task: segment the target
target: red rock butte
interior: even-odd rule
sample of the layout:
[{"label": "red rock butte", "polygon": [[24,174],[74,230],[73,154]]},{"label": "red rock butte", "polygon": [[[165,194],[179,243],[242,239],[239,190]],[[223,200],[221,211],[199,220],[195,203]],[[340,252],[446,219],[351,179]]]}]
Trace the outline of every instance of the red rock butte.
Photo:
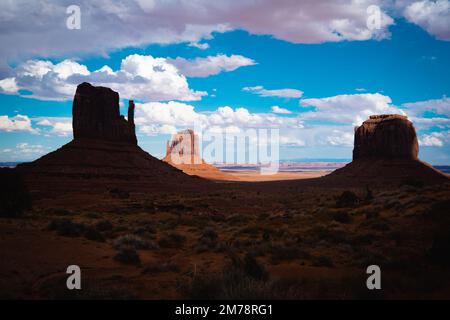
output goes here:
[{"label": "red rock butte", "polygon": [[353,155],[353,160],[368,158],[401,159],[408,159],[417,160],[419,148],[415,129],[411,121],[408,120],[406,116],[400,115],[375,115],[364,121],[362,125],[355,130],[355,135]]},{"label": "red rock butte", "polygon": [[382,184],[400,184],[410,180],[417,180],[426,184],[448,182],[448,176],[435,169],[430,165],[418,159],[419,147],[416,132],[412,122],[408,120],[406,116],[393,114],[395,115],[373,115],[360,126],[355,129],[353,161],[342,168],[338,169],[322,179],[331,184],[365,184],[369,185]]},{"label": "red rock butte", "polygon": [[167,141],[166,155],[163,160],[165,162],[181,170],[188,175],[193,175],[212,180],[239,180],[239,179],[221,171],[214,166],[206,162],[201,156],[199,138],[192,129],[186,129],[173,135],[171,141]]},{"label": "red rock butte", "polygon": [[176,188],[192,182],[199,183],[197,179],[188,176],[181,171],[150,155],[138,146],[135,132],[134,115],[135,106],[133,101],[129,101],[128,120],[120,115],[119,104],[119,94],[111,89],[103,87],[95,87],[88,83],[82,83],[77,88],[73,103],[73,128],[74,138],[71,142],[33,162],[19,165],[18,169],[29,183],[36,188],[57,188],[56,186],[67,188],[76,188],[81,181],[89,182],[84,184],[88,188],[98,183],[105,185],[112,181],[121,181],[129,185],[134,184],[141,186],[148,185],[155,187],[165,186]]}]

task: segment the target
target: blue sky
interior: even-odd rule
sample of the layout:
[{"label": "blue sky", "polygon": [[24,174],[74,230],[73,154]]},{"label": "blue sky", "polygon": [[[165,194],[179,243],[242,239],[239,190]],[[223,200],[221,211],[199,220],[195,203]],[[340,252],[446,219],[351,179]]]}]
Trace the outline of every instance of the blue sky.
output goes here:
[{"label": "blue sky", "polygon": [[[245,122],[257,127],[273,127],[275,123],[280,129],[281,140],[280,159],[351,159],[353,128],[373,113],[405,113],[413,121],[419,136],[421,158],[433,164],[450,164],[450,85],[450,23],[434,27],[429,23],[443,17],[450,19],[449,1],[421,1],[422,5],[432,5],[428,21],[422,16],[426,10],[415,8],[416,2],[409,1],[400,9],[386,8],[385,12],[393,18],[383,26],[383,33],[366,35],[362,26],[360,35],[339,31],[340,39],[329,41],[322,39],[321,33],[312,38],[297,30],[317,27],[308,20],[293,30],[264,29],[247,21],[230,21],[226,30],[216,27],[207,31],[161,40],[145,39],[136,42],[133,29],[118,32],[119,45],[101,44],[93,53],[88,43],[75,49],[61,40],[60,46],[51,42],[36,49],[25,46],[19,55],[0,48],[0,145],[0,161],[30,161],[71,141],[70,126],[72,98],[77,81],[86,80],[96,84],[109,84],[124,98],[135,98],[138,103],[138,137],[140,146],[157,157],[164,156],[165,142],[173,130],[180,130],[190,126],[189,120],[200,120],[222,126],[245,127]],[[87,32],[86,37],[97,37],[86,31],[93,22],[79,30],[63,30],[66,39],[77,32]],[[14,31],[6,31],[1,38],[12,43],[17,36]],[[132,85],[142,75],[147,82],[141,88]],[[147,74],[148,67],[161,66],[163,72]],[[160,15],[158,4],[153,4],[151,15]],[[128,8],[135,15],[148,14],[141,5],[143,12]],[[94,72],[106,65],[110,68],[108,72]],[[288,10],[292,2],[281,1]],[[314,22],[315,12],[311,9],[311,18]],[[10,13],[16,13],[15,8],[8,8]],[[170,112],[163,116],[161,110]],[[42,78],[42,70],[48,73]],[[51,34],[50,28],[43,33]]]}]

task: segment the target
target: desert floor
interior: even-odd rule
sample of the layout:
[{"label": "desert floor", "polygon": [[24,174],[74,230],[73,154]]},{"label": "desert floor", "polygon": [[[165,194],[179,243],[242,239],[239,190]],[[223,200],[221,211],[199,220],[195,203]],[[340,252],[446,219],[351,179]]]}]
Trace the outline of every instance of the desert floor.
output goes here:
[{"label": "desert floor", "polygon": [[229,175],[236,179],[236,181],[258,182],[261,181],[273,181],[288,180],[309,179],[314,178],[321,177],[330,173],[330,171],[313,171],[291,172],[278,172],[274,174],[269,174],[263,175],[258,171],[225,171],[225,173]]},{"label": "desert floor", "polygon": [[[450,298],[450,274],[448,270],[450,185],[422,186],[403,185],[368,190],[364,187],[331,187],[305,179],[276,182],[246,183],[211,183],[206,187],[170,190],[117,187],[98,188],[91,185],[89,191],[77,190],[60,192],[56,195],[36,195],[33,208],[18,218],[0,218],[0,297],[42,299],[65,298],[132,298],[155,299],[196,298],[354,299],[361,298]],[[380,265],[382,272],[382,291],[369,291],[366,287],[366,267],[372,264]],[[66,290],[66,267],[77,264],[82,269],[82,291]],[[341,196],[344,191],[352,191],[357,198],[349,200]]]}]

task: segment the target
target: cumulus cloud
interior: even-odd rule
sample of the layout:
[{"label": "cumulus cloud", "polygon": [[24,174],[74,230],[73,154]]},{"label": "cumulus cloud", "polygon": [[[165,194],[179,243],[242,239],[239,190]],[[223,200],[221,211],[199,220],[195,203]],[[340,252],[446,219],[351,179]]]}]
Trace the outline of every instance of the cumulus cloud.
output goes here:
[{"label": "cumulus cloud", "polygon": [[66,9],[73,2],[56,0],[38,1],[16,0],[0,2],[0,41],[2,45],[0,60],[28,59],[35,56],[46,57],[57,57],[90,53],[101,54],[113,49],[149,44],[198,43],[203,39],[209,39],[217,32],[225,32],[230,30],[243,29],[253,34],[270,35],[276,38],[296,43],[318,43],[332,41],[380,39],[389,36],[388,27],[393,24],[393,19],[382,11],[380,29],[367,29],[367,8],[372,4],[383,4],[381,0],[328,0],[324,1],[306,0],[302,1],[292,0],[244,0],[240,2],[224,0],[211,1],[207,0],[137,0],[125,1],[103,0],[97,1],[79,0],[75,3],[81,7],[81,30],[70,30],[65,27]]},{"label": "cumulus cloud", "polygon": [[390,97],[377,93],[369,93],[365,94],[348,94],[322,98],[302,99],[299,104],[304,107],[314,107],[315,111],[308,111],[300,114],[300,118],[307,120],[316,120],[327,121],[335,123],[359,125],[371,115],[378,114],[405,114],[404,111],[392,105],[392,101]]},{"label": "cumulus cloud", "polygon": [[228,106],[220,107],[213,111],[205,112],[197,112],[194,106],[188,104],[171,101],[166,103],[158,102],[153,102],[141,104],[137,104],[135,121],[142,133],[167,133],[167,131],[173,131],[173,128],[184,129],[197,125],[210,128],[217,127],[223,128],[232,126],[239,128],[270,128],[293,127],[298,127],[298,121],[294,118],[279,117],[273,114],[253,113],[244,108],[232,108]]},{"label": "cumulus cloud", "polygon": [[46,130],[45,134],[50,135],[54,135],[66,137],[71,136],[73,132],[72,127],[72,118],[66,117],[40,117],[32,119],[35,121],[37,126],[38,125],[43,127],[48,130]]},{"label": "cumulus cloud", "polygon": [[240,55],[233,55],[229,56],[221,54],[216,56],[200,57],[191,60],[179,57],[175,59],[168,59],[168,62],[176,66],[182,74],[188,77],[206,77],[224,72],[233,71],[240,67],[255,65],[256,61]]},{"label": "cumulus cloud", "polygon": [[282,108],[278,106],[272,106],[271,109],[273,113],[282,114],[290,114],[293,113],[289,110],[285,108]]},{"label": "cumulus cloud", "polygon": [[419,144],[422,146],[437,147],[441,147],[448,143],[450,140],[450,131],[447,131],[443,132],[433,132],[429,134],[425,134],[419,137]]},{"label": "cumulus cloud", "polygon": [[303,91],[296,89],[287,88],[285,89],[274,89],[270,90],[266,89],[262,86],[254,86],[250,87],[245,87],[241,89],[244,91],[253,92],[251,93],[257,94],[263,97],[271,97],[292,98],[299,98],[303,95]]},{"label": "cumulus cloud", "polygon": [[431,112],[437,115],[445,116],[450,117],[450,98],[445,97],[438,99],[434,99],[403,104],[402,106],[406,107],[409,111],[415,115],[420,115],[426,112]]},{"label": "cumulus cloud", "polygon": [[17,115],[13,117],[11,117],[4,115],[5,116],[0,116],[0,131],[11,132],[21,132],[38,133],[38,130],[34,129],[32,126],[31,120],[28,116],[24,115]]},{"label": "cumulus cloud", "polygon": [[120,93],[120,97],[147,101],[178,100],[192,101],[197,100],[208,93],[190,89],[186,77],[180,73],[178,69],[164,58],[155,58],[150,55],[146,56],[134,54],[123,59],[119,70],[113,71],[109,66],[105,66],[93,72],[89,71],[87,67],[72,60],[65,60],[56,64],[49,61],[37,60],[30,60],[20,65],[14,69],[14,77],[5,82],[0,84],[0,92],[11,94],[21,94],[21,90],[27,90],[22,95],[26,97],[31,97],[44,100],[67,100],[72,99],[76,89],[76,85],[84,81],[90,82],[95,85],[107,86]]},{"label": "cumulus cloud", "polygon": [[434,36],[439,39],[442,40],[450,41],[450,0],[439,0],[435,1],[427,0],[416,1],[406,6],[403,12],[403,14],[407,20],[421,27]]}]

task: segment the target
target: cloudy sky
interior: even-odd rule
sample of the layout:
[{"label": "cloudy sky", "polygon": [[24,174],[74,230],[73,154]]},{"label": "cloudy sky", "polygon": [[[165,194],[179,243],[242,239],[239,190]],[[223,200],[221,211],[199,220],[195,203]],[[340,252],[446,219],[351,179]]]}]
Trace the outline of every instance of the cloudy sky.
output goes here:
[{"label": "cloudy sky", "polygon": [[[139,144],[153,155],[162,157],[170,134],[199,122],[214,128],[227,128],[237,131],[249,128],[280,128],[281,159],[351,159],[353,128],[372,114],[397,113],[408,115],[418,131],[421,148],[420,158],[434,164],[450,164],[450,25],[450,1],[366,0],[271,0],[210,1],[206,0],[134,0],[66,1],[46,0],[40,1],[2,0],[0,7],[0,161],[30,161],[71,141],[71,107],[76,85],[84,81],[110,87],[119,92],[124,107],[131,98],[137,102],[136,118]],[[80,8],[80,29],[73,29],[73,11],[67,9],[72,4]]]}]

